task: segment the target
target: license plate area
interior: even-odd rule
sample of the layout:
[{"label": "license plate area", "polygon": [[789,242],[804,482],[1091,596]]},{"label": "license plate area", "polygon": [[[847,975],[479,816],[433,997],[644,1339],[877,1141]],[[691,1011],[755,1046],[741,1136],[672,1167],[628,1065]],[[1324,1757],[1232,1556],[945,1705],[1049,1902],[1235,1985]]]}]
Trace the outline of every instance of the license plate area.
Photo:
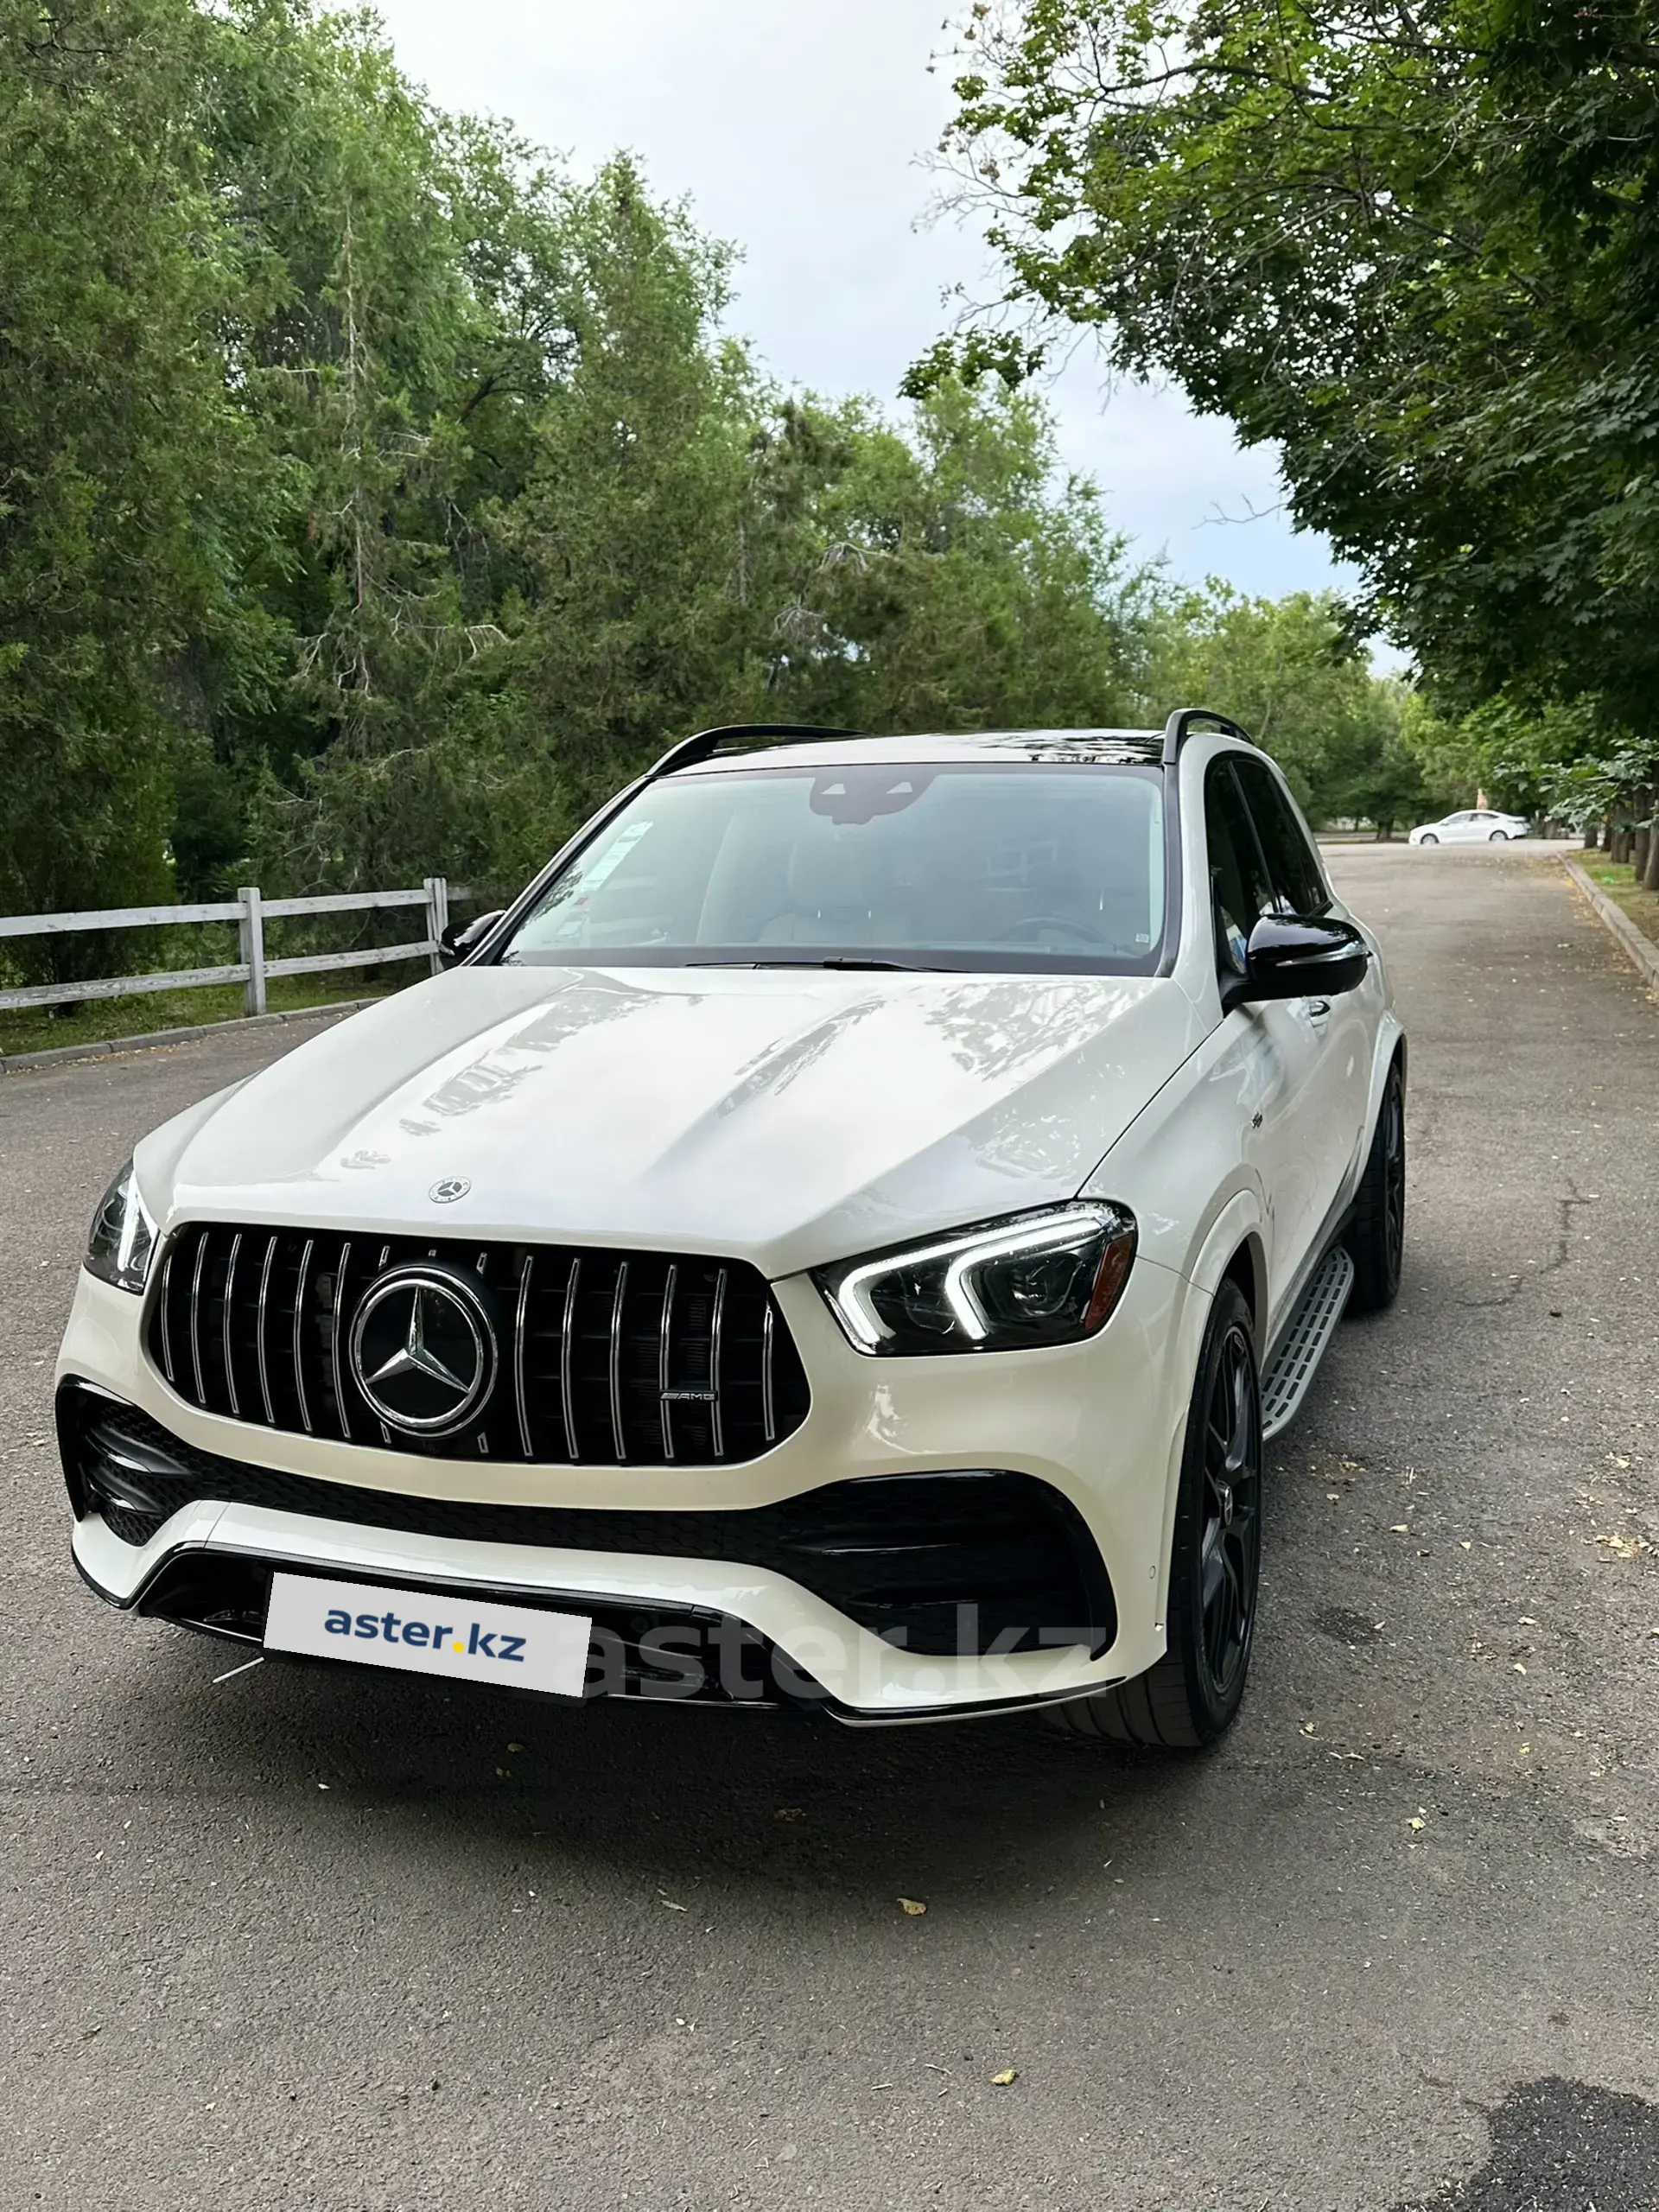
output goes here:
[{"label": "license plate area", "polygon": [[591,1617],[509,1605],[468,1596],[296,1574],[273,1572],[264,1635],[264,1649],[580,1699],[583,1695],[593,1628]]}]

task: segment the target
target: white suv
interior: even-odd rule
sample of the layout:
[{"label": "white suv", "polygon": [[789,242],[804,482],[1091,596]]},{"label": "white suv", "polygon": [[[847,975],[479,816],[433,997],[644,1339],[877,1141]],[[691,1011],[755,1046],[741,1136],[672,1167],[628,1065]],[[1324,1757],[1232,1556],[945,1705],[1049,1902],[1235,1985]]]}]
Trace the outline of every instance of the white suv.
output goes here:
[{"label": "white suv", "polygon": [[1398,1288],[1404,1211],[1404,1047],[1376,942],[1340,907],[1279,772],[1224,717],[1188,709],[1165,728],[874,738],[783,727],[703,732],[605,808],[511,909],[467,932],[453,969],[359,1014],[156,1131],[116,1179],[97,1216],[57,1371],[59,1427],[82,1575],[109,1602],[262,1648],[582,1696],[817,1705],[849,1723],[910,1720],[1042,1705],[1078,1732],[1180,1747],[1213,1741],[1239,1706],[1256,1621],[1264,1439],[1292,1417],[1344,1307],[1384,1307]]}]

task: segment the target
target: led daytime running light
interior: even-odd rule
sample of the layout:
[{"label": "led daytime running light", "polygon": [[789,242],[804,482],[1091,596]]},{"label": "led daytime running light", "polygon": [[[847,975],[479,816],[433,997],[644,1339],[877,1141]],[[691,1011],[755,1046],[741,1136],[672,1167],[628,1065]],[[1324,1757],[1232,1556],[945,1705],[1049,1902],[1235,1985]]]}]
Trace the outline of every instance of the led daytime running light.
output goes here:
[{"label": "led daytime running light", "polygon": [[[1030,1219],[1000,1230],[983,1230],[887,1255],[855,1268],[835,1282],[830,1295],[838,1315],[859,1347],[874,1353],[896,1334],[875,1309],[869,1287],[902,1270],[949,1259],[942,1283],[945,1300],[963,1334],[974,1344],[984,1344],[993,1330],[970,1278],[978,1268],[998,1259],[1054,1251],[1086,1243],[1103,1230],[1126,1221],[1120,1207],[1087,1203],[1052,1217]],[[1086,1316],[1091,1326],[1105,1317],[1096,1309],[1115,1303],[1127,1268],[1103,1268],[1109,1281],[1097,1285]]]}]

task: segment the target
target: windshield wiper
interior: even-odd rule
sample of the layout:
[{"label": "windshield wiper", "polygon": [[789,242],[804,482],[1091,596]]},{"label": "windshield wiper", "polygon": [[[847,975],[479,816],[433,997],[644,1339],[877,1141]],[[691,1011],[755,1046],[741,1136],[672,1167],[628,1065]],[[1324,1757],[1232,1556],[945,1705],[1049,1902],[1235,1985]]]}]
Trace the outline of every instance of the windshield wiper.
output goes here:
[{"label": "windshield wiper", "polygon": [[691,967],[754,969],[798,968],[802,969],[865,971],[922,972],[935,973],[946,971],[925,964],[881,958],[831,957],[798,959],[774,957],[689,961],[686,964]]}]

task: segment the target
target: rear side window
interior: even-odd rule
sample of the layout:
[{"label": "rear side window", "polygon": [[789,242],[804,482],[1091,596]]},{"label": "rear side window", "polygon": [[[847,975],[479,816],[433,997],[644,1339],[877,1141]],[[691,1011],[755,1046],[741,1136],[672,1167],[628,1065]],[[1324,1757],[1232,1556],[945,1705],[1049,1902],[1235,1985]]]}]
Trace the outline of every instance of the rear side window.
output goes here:
[{"label": "rear side window", "polygon": [[1272,771],[1262,761],[1234,756],[1231,764],[1243,788],[1269,873],[1274,897],[1283,911],[1300,916],[1315,916],[1329,906],[1331,896],[1318,858],[1282,786]]}]

